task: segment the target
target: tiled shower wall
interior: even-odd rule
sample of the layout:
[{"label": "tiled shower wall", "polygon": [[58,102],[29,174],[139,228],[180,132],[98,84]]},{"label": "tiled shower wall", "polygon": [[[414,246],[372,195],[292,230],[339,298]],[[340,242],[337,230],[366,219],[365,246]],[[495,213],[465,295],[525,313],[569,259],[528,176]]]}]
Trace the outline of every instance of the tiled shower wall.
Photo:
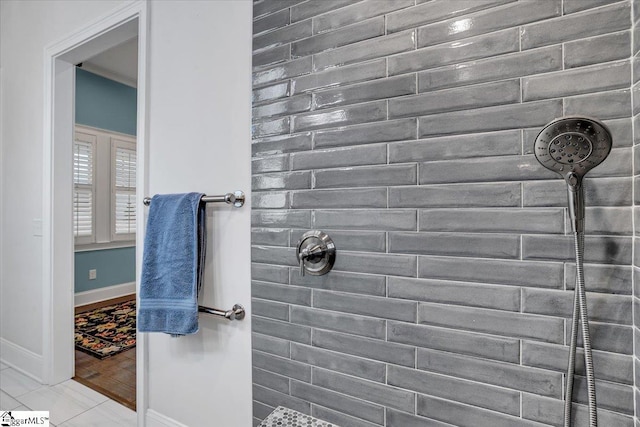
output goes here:
[{"label": "tiled shower wall", "polygon": [[640,135],[640,0],[633,0],[633,34],[634,38],[633,49],[633,109],[634,131],[634,233],[634,258],[633,262],[634,268],[634,343],[635,387],[636,427],[640,427],[640,239],[637,237],[640,236]]},{"label": "tiled shower wall", "polygon": [[[631,1],[583,0],[262,0],[254,3],[253,214],[252,255],[254,420],[256,424],[279,404],[348,427],[478,426],[497,427],[562,425],[562,384],[575,272],[563,181],[539,165],[531,153],[535,136],[543,125],[561,115],[580,114],[602,119],[612,130],[615,146],[607,161],[591,172],[585,184],[587,206],[586,273],[601,422],[602,426],[631,427],[634,423],[633,233],[632,12]],[[327,276],[299,276],[294,248],[301,234],[308,229],[322,229],[334,239],[338,250],[335,268]],[[575,398],[578,425],[586,424],[586,380],[578,375]]]}]

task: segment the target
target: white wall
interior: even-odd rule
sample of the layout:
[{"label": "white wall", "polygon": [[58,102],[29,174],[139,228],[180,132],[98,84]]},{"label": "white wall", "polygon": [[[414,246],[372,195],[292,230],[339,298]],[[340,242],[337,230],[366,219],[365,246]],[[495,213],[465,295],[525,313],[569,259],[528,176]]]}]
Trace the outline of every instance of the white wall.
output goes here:
[{"label": "white wall", "polygon": [[44,63],[44,48],[48,45],[125,2],[121,1],[4,1],[0,1],[0,62],[2,66],[2,127],[0,131],[2,147],[2,255],[0,318],[1,355],[8,360],[19,357],[14,363],[23,363],[23,368],[36,378],[42,378],[42,276],[42,238],[34,227],[34,221],[42,218]]},{"label": "white wall", "polygon": [[[150,18],[149,134],[148,171],[150,193],[200,191],[214,195],[241,188],[250,197],[251,1],[222,1],[201,2],[167,1],[152,2]],[[33,233],[33,220],[42,216],[42,168],[44,47],[82,28],[85,22],[93,20],[126,1],[67,1],[17,2],[1,0],[1,8],[2,120],[2,238],[3,261],[0,318],[3,359],[6,349],[12,346],[31,353],[35,359],[42,356],[42,240]],[[155,420],[172,419],[189,426],[213,425],[251,426],[251,395],[250,320],[228,323],[202,315],[198,335],[174,339],[156,334],[149,335],[149,407]],[[239,302],[250,310],[250,202],[241,209],[209,207],[210,241],[203,304],[227,309]],[[30,374],[41,378],[41,369],[31,368]]]},{"label": "white wall", "polygon": [[[150,39],[149,172],[150,194],[197,191],[214,195],[236,190],[250,191],[250,151],[251,31],[252,1],[193,2],[186,8],[182,2],[161,1],[153,3],[150,17],[151,35]],[[251,394],[250,321],[226,322],[200,314],[200,332],[192,336],[177,338],[156,334],[149,335],[149,408],[189,426],[211,425],[247,427],[251,425]],[[209,205],[209,241],[202,304],[227,309],[239,302],[248,309],[250,304],[250,202],[242,208]]]}]

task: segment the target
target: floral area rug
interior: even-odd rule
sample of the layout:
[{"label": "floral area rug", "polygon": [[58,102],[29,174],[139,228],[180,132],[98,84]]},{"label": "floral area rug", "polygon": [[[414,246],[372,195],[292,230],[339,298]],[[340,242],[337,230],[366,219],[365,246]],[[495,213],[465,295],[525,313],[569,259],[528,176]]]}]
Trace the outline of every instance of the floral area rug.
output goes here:
[{"label": "floral area rug", "polygon": [[100,359],[109,357],[136,346],[136,313],[135,300],[124,303],[103,307],[75,315],[75,348]]}]

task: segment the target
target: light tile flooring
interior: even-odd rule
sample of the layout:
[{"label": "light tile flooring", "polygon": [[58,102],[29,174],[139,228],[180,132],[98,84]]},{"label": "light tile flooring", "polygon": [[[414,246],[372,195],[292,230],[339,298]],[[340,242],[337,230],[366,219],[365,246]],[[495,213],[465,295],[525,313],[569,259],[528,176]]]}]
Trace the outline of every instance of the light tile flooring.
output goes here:
[{"label": "light tile flooring", "polygon": [[48,410],[50,414],[50,426],[55,427],[109,427],[114,426],[135,427],[137,422],[135,412],[119,404],[75,381],[69,380],[54,386],[46,386],[5,365],[0,362],[0,410]]}]

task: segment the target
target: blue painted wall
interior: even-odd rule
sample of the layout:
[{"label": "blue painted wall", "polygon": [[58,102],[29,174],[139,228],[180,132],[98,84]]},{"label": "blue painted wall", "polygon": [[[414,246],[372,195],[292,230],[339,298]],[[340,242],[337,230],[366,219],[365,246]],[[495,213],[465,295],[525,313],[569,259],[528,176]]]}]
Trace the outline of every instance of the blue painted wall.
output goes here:
[{"label": "blue painted wall", "polygon": [[[76,123],[116,132],[132,135],[136,134],[137,89],[105,78],[76,67]],[[75,253],[75,292],[81,292],[124,283],[135,282],[135,247],[128,247],[81,252]],[[97,280],[88,280],[88,273],[90,269],[97,269]]]},{"label": "blue painted wall", "polygon": [[136,106],[137,89],[94,74],[76,67],[76,123],[108,130],[124,133],[130,135],[136,135]]},{"label": "blue painted wall", "polygon": [[[124,283],[135,282],[135,247],[127,247],[83,252],[75,252],[75,292],[81,292]],[[90,269],[97,269],[97,278],[90,281],[88,273]]]}]

